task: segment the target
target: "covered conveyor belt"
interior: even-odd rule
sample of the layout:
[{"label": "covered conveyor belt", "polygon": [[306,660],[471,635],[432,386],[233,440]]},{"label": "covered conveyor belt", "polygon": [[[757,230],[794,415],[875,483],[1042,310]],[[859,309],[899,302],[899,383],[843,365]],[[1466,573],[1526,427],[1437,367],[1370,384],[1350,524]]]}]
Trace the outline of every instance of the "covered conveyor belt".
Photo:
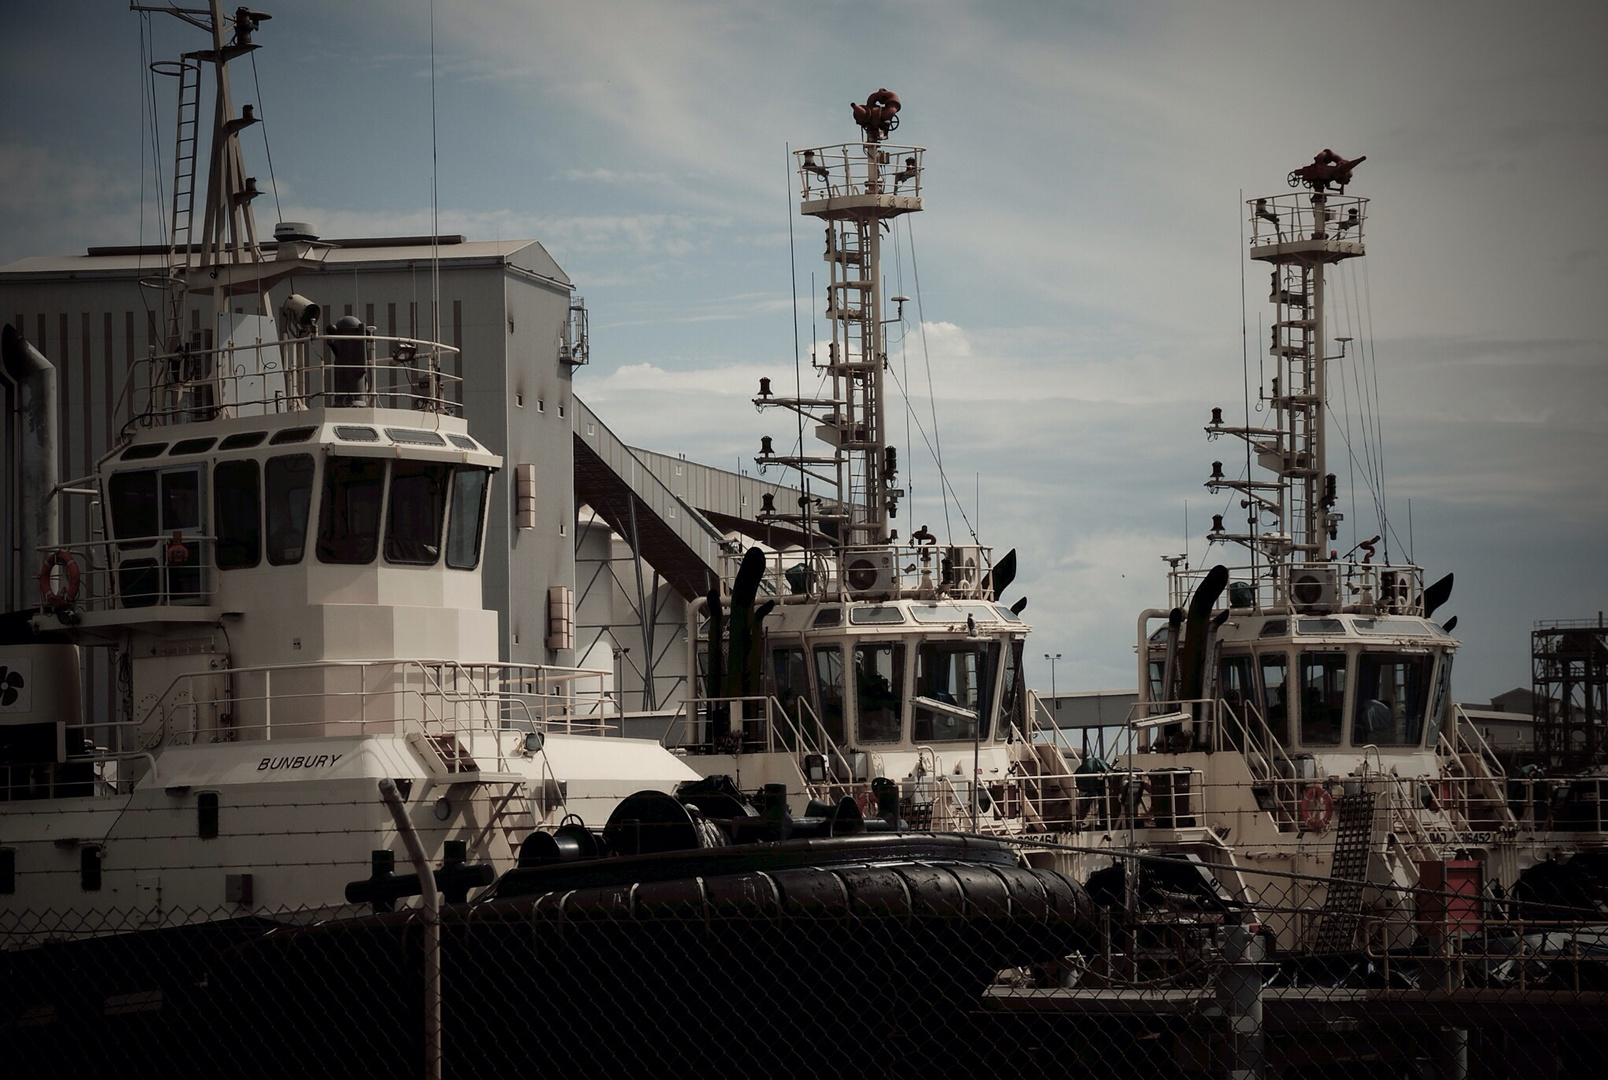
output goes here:
[{"label": "covered conveyor belt", "polygon": [[686,600],[705,594],[719,578],[720,552],[724,536],[703,515],[672,492],[579,398],[574,398],[574,480],[577,499],[589,505],[618,535],[624,538]]}]

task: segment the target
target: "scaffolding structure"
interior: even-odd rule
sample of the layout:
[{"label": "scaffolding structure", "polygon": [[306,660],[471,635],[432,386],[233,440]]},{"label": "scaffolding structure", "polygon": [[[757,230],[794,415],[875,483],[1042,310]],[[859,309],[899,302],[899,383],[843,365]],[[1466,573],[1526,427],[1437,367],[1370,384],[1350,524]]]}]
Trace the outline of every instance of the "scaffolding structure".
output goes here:
[{"label": "scaffolding structure", "polygon": [[1537,622],[1532,631],[1532,668],[1533,706],[1537,746],[1546,764],[1554,768],[1579,769],[1601,764],[1608,759],[1608,625],[1600,611],[1595,620],[1558,620]]}]

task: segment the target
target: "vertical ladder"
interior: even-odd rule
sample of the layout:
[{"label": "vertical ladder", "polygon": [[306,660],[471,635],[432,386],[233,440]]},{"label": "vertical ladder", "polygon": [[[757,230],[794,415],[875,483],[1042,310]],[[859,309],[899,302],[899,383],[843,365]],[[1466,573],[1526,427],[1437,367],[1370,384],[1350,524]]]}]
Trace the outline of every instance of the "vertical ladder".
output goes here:
[{"label": "vertical ladder", "polygon": [[1313,951],[1319,953],[1347,952],[1356,948],[1357,931],[1361,924],[1363,911],[1363,893],[1371,845],[1377,793],[1361,792],[1337,799],[1336,827],[1329,882],[1313,941]]},{"label": "vertical ladder", "polygon": [[[169,278],[177,278],[181,268],[186,269],[190,266],[193,222],[193,207],[197,158],[201,67],[198,60],[186,55],[179,64],[178,76],[180,81],[178,96],[172,209],[168,268]],[[185,291],[177,280],[171,280],[168,289],[168,346],[173,347],[181,340],[183,331],[183,308]]]},{"label": "vertical ladder", "polygon": [[[873,310],[874,282],[871,277],[870,231],[878,226],[874,220],[832,221],[827,225],[828,246],[824,257],[831,267],[828,294],[828,314],[834,325],[830,364],[835,397],[845,402],[839,415],[837,440],[840,453],[850,464],[842,477],[840,497],[852,516],[843,533],[848,544],[874,542],[879,538],[874,531],[879,514],[872,501],[881,497],[877,480],[880,464],[870,461],[876,444],[879,403],[875,398],[875,343],[877,311]],[[866,514],[857,515],[850,508],[863,505]]]},{"label": "vertical ladder", "polygon": [[1272,296],[1276,312],[1270,349],[1281,377],[1275,403],[1285,421],[1280,476],[1286,481],[1283,520],[1294,552],[1305,552],[1305,558],[1316,559],[1321,557],[1321,538],[1310,534],[1309,515],[1314,489],[1315,441],[1322,403],[1318,398],[1313,366],[1321,361],[1321,344],[1312,309],[1314,268],[1302,263],[1284,262],[1274,267]]}]

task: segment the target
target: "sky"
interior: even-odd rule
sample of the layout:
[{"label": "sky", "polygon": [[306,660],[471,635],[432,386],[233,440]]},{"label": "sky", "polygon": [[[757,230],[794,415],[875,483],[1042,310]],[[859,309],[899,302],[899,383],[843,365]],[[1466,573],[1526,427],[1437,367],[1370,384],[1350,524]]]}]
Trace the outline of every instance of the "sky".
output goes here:
[{"label": "sky", "polygon": [[[576,372],[575,391],[632,444],[749,472],[762,434],[787,435],[787,418],[751,407],[759,376],[787,381],[823,327],[819,223],[797,217],[787,150],[856,140],[848,103],[887,86],[905,102],[895,143],[925,146],[924,210],[890,237],[890,289],[913,297],[889,353],[910,398],[892,409],[910,495],[896,525],[1019,550],[1033,684],[1067,690],[1132,687],[1135,615],[1165,602],[1162,556],[1187,552],[1192,566],[1239,560],[1240,549],[1209,548],[1203,533],[1230,500],[1205,491],[1210,462],[1244,452],[1202,432],[1213,405],[1241,418],[1265,381],[1266,271],[1242,259],[1243,198],[1286,193],[1285,175],[1322,148],[1368,157],[1347,193],[1369,197],[1368,254],[1335,276],[1352,353],[1329,376],[1354,392],[1334,406],[1332,430],[1350,429],[1355,464],[1338,450],[1342,549],[1381,531],[1364,475],[1382,472],[1390,551],[1458,581],[1442,616],[1459,617],[1458,698],[1476,702],[1529,681],[1529,631],[1536,620],[1590,618],[1608,607],[1608,302],[1608,9],[1597,3],[1274,2],[974,3],[928,0],[792,3],[461,0],[264,0],[259,53],[234,65],[235,93],[264,119],[244,143],[248,169],[273,196],[257,200],[258,224],[307,219],[326,236],[444,233],[540,240],[575,282],[591,313],[592,364]],[[159,107],[160,144],[145,136],[143,60],[203,47],[199,33],[166,16],[145,20],[114,2],[0,3],[0,261],[158,239],[156,173],[170,168],[170,107]],[[936,431],[954,500],[945,501],[926,443]],[[1382,448],[1382,471],[1364,446],[1363,424]]]}]

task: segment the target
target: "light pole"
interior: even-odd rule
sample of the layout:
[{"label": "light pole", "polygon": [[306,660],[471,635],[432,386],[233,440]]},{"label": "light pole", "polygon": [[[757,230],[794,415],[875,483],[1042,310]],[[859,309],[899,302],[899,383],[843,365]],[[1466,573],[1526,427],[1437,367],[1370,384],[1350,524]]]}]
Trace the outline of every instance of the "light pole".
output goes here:
[{"label": "light pole", "polygon": [[616,703],[620,716],[622,733],[624,729],[625,675],[628,662],[627,657],[630,651],[630,647],[619,647],[614,650],[614,658],[617,672],[615,690]]},{"label": "light pole", "polygon": [[1056,691],[1056,681],[1055,674],[1057,661],[1063,657],[1060,653],[1053,654],[1045,653],[1044,658],[1050,662],[1052,675],[1052,718],[1057,728],[1057,733],[1061,734],[1060,730],[1061,726],[1059,717],[1060,703]]}]

